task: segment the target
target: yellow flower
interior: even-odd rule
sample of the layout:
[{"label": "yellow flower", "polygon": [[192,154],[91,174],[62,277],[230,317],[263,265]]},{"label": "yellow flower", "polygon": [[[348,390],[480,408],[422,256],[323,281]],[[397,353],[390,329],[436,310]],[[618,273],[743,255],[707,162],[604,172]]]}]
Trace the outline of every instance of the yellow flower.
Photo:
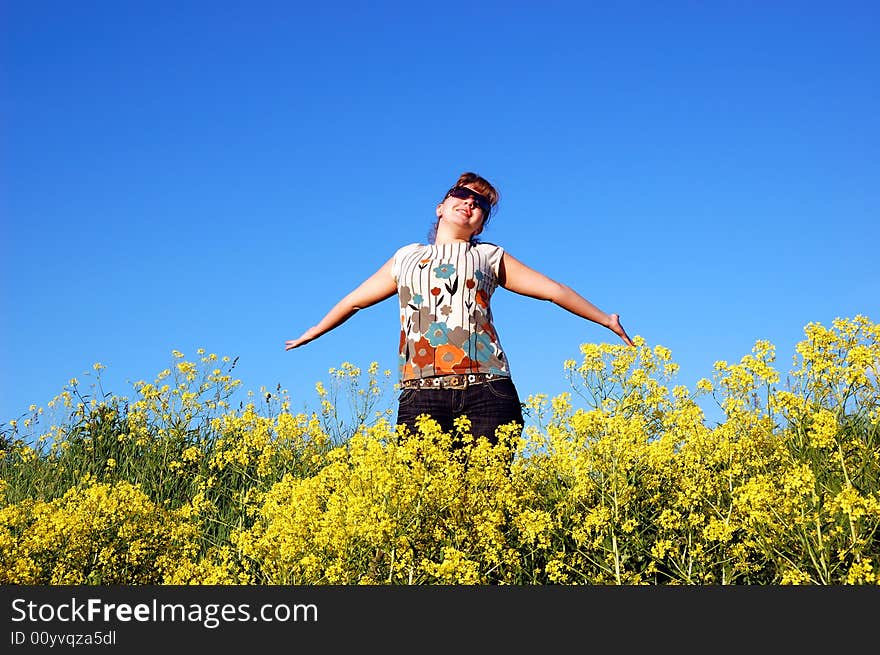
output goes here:
[{"label": "yellow flower", "polygon": [[814,448],[825,449],[835,446],[838,427],[837,420],[834,414],[828,410],[823,408],[812,416],[812,422],[808,432],[810,443]]}]

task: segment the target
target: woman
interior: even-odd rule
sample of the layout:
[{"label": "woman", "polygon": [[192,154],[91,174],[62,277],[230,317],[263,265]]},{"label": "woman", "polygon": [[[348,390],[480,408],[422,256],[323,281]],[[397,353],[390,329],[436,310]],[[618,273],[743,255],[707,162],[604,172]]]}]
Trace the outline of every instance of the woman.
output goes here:
[{"label": "woman", "polygon": [[577,315],[610,329],[629,345],[634,345],[615,314],[607,314],[569,288],[524,265],[497,245],[477,241],[499,200],[499,193],[484,177],[465,171],[436,207],[437,221],[427,244],[414,243],[401,248],[375,273],[335,305],[318,324],[305,331],[299,338],[286,341],[285,351],[300,347],[343,323],[358,311],[397,294],[400,302],[400,387],[397,423],[414,431],[417,416],[429,413],[446,432],[452,432],[455,418],[466,415],[471,422],[471,435],[496,442],[495,428],[515,421],[522,428],[524,422],[519,397],[492,318],[490,299],[498,285],[515,293],[552,302]]}]

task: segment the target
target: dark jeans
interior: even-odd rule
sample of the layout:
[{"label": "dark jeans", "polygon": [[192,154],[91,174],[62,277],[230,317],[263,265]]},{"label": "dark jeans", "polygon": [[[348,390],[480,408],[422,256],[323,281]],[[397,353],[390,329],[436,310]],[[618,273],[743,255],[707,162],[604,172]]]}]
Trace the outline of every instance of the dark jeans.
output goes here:
[{"label": "dark jeans", "polygon": [[411,431],[416,432],[416,418],[422,414],[428,414],[437,421],[444,432],[454,433],[454,419],[461,416],[467,416],[471,423],[471,433],[473,437],[485,436],[492,444],[497,443],[495,428],[516,421],[521,429],[524,424],[522,408],[515,385],[509,377],[469,386],[463,389],[404,389],[399,396],[397,424],[406,425]]}]

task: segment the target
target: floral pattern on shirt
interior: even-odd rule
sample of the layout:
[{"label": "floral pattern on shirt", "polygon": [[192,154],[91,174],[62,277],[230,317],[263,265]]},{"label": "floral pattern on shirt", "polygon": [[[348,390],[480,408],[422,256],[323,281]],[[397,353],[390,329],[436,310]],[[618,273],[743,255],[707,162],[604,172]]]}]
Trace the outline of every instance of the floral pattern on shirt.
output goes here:
[{"label": "floral pattern on shirt", "polygon": [[498,275],[503,249],[493,244],[483,243],[473,244],[458,243],[433,245],[411,244],[396,251],[393,262],[393,275],[398,287],[401,327],[399,350],[400,376],[402,380],[458,373],[492,373],[509,376],[509,367],[492,320],[490,298],[498,284]]}]

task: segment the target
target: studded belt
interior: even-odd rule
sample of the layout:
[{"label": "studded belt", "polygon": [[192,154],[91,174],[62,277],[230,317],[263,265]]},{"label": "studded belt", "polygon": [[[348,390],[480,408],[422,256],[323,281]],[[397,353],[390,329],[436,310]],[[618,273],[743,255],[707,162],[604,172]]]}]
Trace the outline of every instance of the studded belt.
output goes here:
[{"label": "studded belt", "polygon": [[509,377],[507,376],[489,373],[472,373],[470,374],[455,374],[404,380],[400,381],[400,388],[405,389],[464,389],[469,386]]}]

